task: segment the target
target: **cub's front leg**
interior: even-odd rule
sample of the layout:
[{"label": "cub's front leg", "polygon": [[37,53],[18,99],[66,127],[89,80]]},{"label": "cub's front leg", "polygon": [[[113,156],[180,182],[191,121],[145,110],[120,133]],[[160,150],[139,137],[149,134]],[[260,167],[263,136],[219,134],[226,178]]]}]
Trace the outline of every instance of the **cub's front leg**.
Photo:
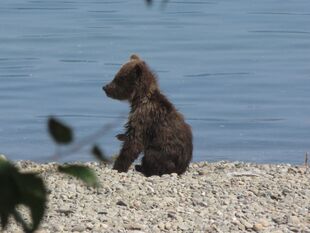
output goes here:
[{"label": "cub's front leg", "polygon": [[137,159],[139,155],[142,151],[142,144],[140,143],[135,139],[130,140],[128,136],[125,141],[119,155],[114,164],[114,165],[113,169],[117,170],[119,172],[127,172],[132,163]]}]

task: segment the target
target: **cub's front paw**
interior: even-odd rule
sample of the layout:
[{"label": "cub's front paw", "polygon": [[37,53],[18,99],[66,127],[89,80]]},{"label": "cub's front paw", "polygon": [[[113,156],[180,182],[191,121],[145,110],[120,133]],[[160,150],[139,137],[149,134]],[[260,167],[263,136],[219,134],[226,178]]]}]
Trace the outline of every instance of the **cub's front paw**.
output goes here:
[{"label": "cub's front paw", "polygon": [[143,173],[143,169],[141,165],[135,165],[135,170],[139,172]]},{"label": "cub's front paw", "polygon": [[124,134],[119,134],[115,136],[117,137],[116,138],[121,141],[125,141],[127,138],[128,137]]}]

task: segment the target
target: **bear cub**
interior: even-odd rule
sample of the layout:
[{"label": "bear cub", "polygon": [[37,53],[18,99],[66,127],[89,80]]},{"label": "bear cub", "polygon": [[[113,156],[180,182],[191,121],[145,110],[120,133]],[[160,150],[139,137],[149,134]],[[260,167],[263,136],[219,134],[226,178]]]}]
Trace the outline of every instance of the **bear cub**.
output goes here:
[{"label": "bear cub", "polygon": [[127,100],[130,104],[131,109],[128,117],[128,121],[125,126],[125,133],[117,135],[117,138],[123,142],[119,156],[116,160],[113,168],[120,172],[127,172],[132,163],[137,159],[140,153],[144,155],[140,165],[136,165],[135,169],[146,176],[159,175],[174,173],[181,174],[185,172],[192,158],[192,153],[193,149],[191,128],[184,120],[183,116],[178,112],[174,106],[161,92],[157,83],[156,76],[150,69],[145,62],[136,55],[132,55],[129,61],[122,66],[111,83],[107,84],[103,89],[108,97],[119,100]]}]

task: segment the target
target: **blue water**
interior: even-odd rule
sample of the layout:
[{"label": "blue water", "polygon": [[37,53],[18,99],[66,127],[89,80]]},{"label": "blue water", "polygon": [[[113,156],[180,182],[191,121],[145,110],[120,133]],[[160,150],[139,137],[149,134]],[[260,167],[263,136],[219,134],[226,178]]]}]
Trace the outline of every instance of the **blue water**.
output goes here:
[{"label": "blue water", "polygon": [[[126,62],[132,53],[137,53],[158,73],[161,89],[185,116],[192,126],[194,135],[194,161],[240,160],[264,163],[302,163],[305,151],[310,151],[310,9],[309,0],[288,1],[272,0],[251,1],[247,0],[181,1],[170,1],[164,8],[157,2],[149,9],[143,1],[67,0],[46,1],[42,0],[1,0],[0,5],[0,151],[12,160],[27,159],[41,161],[48,160],[56,149],[46,130],[46,119],[53,114],[75,128],[76,141],[94,132],[105,124],[117,121],[116,126],[96,142],[110,155],[116,154],[121,144],[113,136],[121,132],[128,110],[128,104],[107,98],[101,90],[102,85],[110,81],[122,63]],[[88,147],[65,160],[89,160]]]}]

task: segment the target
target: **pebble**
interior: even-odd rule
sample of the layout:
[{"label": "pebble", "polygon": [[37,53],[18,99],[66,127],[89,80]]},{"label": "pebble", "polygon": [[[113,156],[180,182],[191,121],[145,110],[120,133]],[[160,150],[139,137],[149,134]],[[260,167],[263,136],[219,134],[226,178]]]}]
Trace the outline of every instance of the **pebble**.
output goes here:
[{"label": "pebble", "polygon": [[123,227],[125,227],[125,229],[130,230],[141,230],[145,228],[143,225],[138,224],[134,223],[136,224],[131,223],[133,224],[127,224]]},{"label": "pebble", "polygon": [[288,219],[288,224],[295,225],[295,226],[300,224],[300,221],[298,217],[294,216],[290,216]]},{"label": "pebble", "polygon": [[283,224],[287,224],[288,223],[288,219],[287,216],[277,216],[273,218],[273,221],[279,225]]},{"label": "pebble", "polygon": [[79,225],[72,227],[72,231],[81,232],[85,231],[85,229],[86,229],[84,225]]},{"label": "pebble", "polygon": [[283,231],[281,230],[274,230],[269,233],[283,233]]},{"label": "pebble", "polygon": [[116,204],[122,206],[127,206],[127,205],[124,201],[120,200],[119,201],[118,200]]},{"label": "pebble", "polygon": [[48,233],[49,231],[42,229],[40,229],[35,232],[37,233]]},{"label": "pebble", "polygon": [[162,222],[158,224],[158,228],[161,230],[164,230],[165,228],[165,224]]},{"label": "pebble", "polygon": [[260,224],[264,227],[268,227],[270,224],[268,220],[266,219],[259,219],[258,223]]},{"label": "pebble", "polygon": [[165,228],[166,230],[170,230],[172,226],[170,222],[168,222],[165,224]]},{"label": "pebble", "polygon": [[187,230],[188,229],[188,225],[187,227],[186,223],[182,222],[178,224],[178,228],[182,230]]},{"label": "pebble", "polygon": [[241,219],[240,218],[240,223],[245,226],[246,229],[249,229],[253,228],[253,225],[248,222],[247,220]]},{"label": "pebble", "polygon": [[[310,232],[309,215],[310,198],[309,173],[299,172],[301,168],[289,165],[265,165],[235,162],[231,163],[223,161],[215,163],[192,163],[188,171],[180,176],[175,174],[150,177],[145,177],[131,169],[128,173],[119,173],[112,170],[110,166],[104,166],[97,163],[87,163],[87,165],[95,169],[101,183],[101,187],[97,189],[87,187],[77,180],[56,172],[56,164],[39,164],[29,161],[20,161],[15,164],[23,171],[37,170],[46,183],[48,191],[48,209],[38,232],[44,233],[59,232],[92,232],[96,233],[121,232],[139,233],[182,232],[260,232],[265,233]],[[4,233],[11,233],[22,232],[21,228],[12,219]],[[27,211],[21,210],[22,215],[27,214]]]},{"label": "pebble", "polygon": [[256,223],[253,225],[253,229],[257,232],[262,231],[264,227],[263,226],[261,223]]}]

